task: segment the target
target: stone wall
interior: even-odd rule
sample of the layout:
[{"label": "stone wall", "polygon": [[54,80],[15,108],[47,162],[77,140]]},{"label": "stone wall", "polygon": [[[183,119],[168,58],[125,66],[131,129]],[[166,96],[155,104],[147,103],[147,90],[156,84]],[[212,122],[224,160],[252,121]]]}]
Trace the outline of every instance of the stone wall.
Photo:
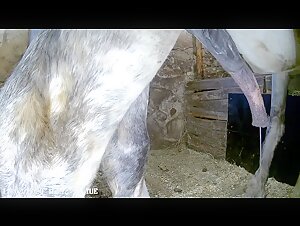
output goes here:
[{"label": "stone wall", "polygon": [[194,78],[194,72],[195,58],[193,52],[193,43],[192,36],[188,33],[184,31],[180,36],[165,62],[153,80],[150,85],[150,99],[148,109],[148,129],[151,142],[151,149],[157,149],[180,143],[184,134],[186,122],[185,119],[185,106],[184,95],[186,82]]},{"label": "stone wall", "polygon": [[[196,50],[196,39],[194,38],[188,33],[184,31],[180,36],[175,45],[168,58],[151,83],[150,96],[150,100],[148,110],[148,129],[151,140],[151,145],[152,149],[157,149],[170,146],[175,145],[183,141],[185,141],[184,136],[186,132],[186,120],[187,118],[186,101],[184,96],[187,82],[200,79],[229,77],[229,75],[221,66],[215,58],[200,44],[200,49]],[[203,70],[203,75],[197,75],[196,63],[200,63]],[[202,62],[196,62],[196,51],[201,50]]]},{"label": "stone wall", "polygon": [[11,72],[14,67],[19,61],[21,57],[26,49],[28,44],[28,30],[0,30],[0,83],[3,83]]},{"label": "stone wall", "polygon": [[218,78],[229,77],[230,75],[226,72],[215,58],[215,57],[208,52],[204,47],[202,47],[203,55],[203,64],[202,62],[203,68],[203,79],[209,79]]}]

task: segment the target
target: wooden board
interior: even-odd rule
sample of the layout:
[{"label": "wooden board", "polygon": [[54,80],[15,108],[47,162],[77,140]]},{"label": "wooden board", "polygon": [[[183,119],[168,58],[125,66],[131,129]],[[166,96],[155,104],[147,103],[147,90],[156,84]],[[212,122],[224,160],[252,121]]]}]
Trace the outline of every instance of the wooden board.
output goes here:
[{"label": "wooden board", "polygon": [[226,111],[218,112],[213,110],[209,110],[193,107],[187,107],[187,116],[191,116],[208,119],[221,120],[226,121],[228,116],[227,109]]},{"label": "wooden board", "polygon": [[[239,87],[233,79],[232,77],[225,77],[227,78],[212,79],[198,80],[192,81],[187,83],[186,87],[186,91],[193,91],[191,92],[200,91],[205,91],[221,89],[226,89],[235,87]],[[264,85],[268,87],[269,90],[270,86],[270,79],[270,75],[256,75],[256,78],[259,86],[264,86]],[[267,80],[269,81],[264,81]]]},{"label": "wooden board", "polygon": [[240,93],[241,91],[239,87],[232,87],[234,88],[222,89],[214,90],[199,92],[187,93],[185,96],[186,100],[189,101],[198,101],[213,100],[228,99],[228,93]]},{"label": "wooden board", "polygon": [[188,106],[189,106],[205,110],[221,112],[226,112],[228,107],[228,100],[226,97],[226,99],[208,100],[204,101],[192,100],[191,99],[187,100],[187,102]]},{"label": "wooden board", "polygon": [[[186,104],[186,111],[187,123],[186,127],[187,135],[187,145],[195,150],[210,153],[217,158],[225,158],[226,154],[228,107],[228,93],[242,93],[242,91],[231,77],[226,77],[226,78],[198,80],[190,82],[187,84],[185,96]],[[271,75],[256,75],[256,78],[261,91],[261,93],[271,93],[272,84],[271,83]]]},{"label": "wooden board", "polygon": [[220,147],[225,149],[226,147],[226,141],[224,140],[226,137],[225,133],[224,131],[220,131],[212,130],[208,128],[202,128],[200,129],[196,127],[190,127],[190,133],[188,133],[198,137],[198,139],[202,141],[202,142],[211,146],[214,147],[220,148]]},{"label": "wooden board", "polygon": [[215,158],[218,158],[225,159],[226,155],[226,149],[221,147],[213,146],[212,146],[204,141],[204,140],[199,137],[192,134],[188,134],[187,142],[187,146],[197,151],[199,151],[212,154]]},{"label": "wooden board", "polygon": [[199,118],[188,116],[187,119],[187,128],[190,130],[193,126],[193,128],[202,129],[202,128],[207,129],[218,131],[225,132],[227,131],[227,121],[215,120],[211,120],[207,119]]}]

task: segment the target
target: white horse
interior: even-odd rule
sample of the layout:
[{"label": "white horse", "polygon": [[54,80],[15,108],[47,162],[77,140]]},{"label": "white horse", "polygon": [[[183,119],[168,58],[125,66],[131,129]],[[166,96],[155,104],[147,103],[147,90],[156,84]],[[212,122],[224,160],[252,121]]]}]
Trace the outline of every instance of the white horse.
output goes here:
[{"label": "white horse", "polygon": [[[145,123],[148,94],[148,85],[164,62],[182,30],[60,30],[43,31],[31,42],[22,59],[4,85],[0,94],[0,189],[2,197],[84,197],[95,176],[101,161],[114,197],[149,197],[143,176],[146,156],[149,148],[149,139]],[[233,77],[244,92],[252,110],[253,125],[264,127],[268,126],[268,119],[256,80],[252,72],[239,55],[232,40],[225,30],[202,30],[202,35],[206,35],[205,42],[211,44],[210,50]],[[216,45],[221,42],[225,45]]]},{"label": "white horse", "polygon": [[265,197],[265,185],[268,178],[269,170],[275,149],[277,145],[284,133],[285,125],[284,127],[285,110],[288,84],[289,82],[289,74],[298,73],[299,75],[299,59],[297,59],[297,54],[299,54],[299,33],[295,30],[288,29],[284,30],[227,30],[231,36],[243,57],[256,73],[268,74],[272,74],[272,91],[271,98],[270,125],[267,130],[266,138],[263,144],[259,168],[250,182],[246,195],[250,197]]}]

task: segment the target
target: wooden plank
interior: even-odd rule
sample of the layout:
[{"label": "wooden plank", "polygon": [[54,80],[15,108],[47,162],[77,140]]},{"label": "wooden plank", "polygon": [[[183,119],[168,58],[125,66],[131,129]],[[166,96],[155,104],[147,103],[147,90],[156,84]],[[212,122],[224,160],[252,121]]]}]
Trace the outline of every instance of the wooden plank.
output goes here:
[{"label": "wooden plank", "polygon": [[195,126],[191,126],[191,124],[188,124],[187,127],[187,132],[188,134],[192,134],[199,137],[199,140],[203,141],[203,143],[208,144],[213,147],[226,147],[226,139],[225,141],[226,136],[226,132],[224,131],[219,131],[208,128],[199,127]]},{"label": "wooden plank", "polygon": [[[239,87],[238,86],[232,77],[224,77],[226,78],[213,79],[197,80],[188,82],[186,86],[186,90],[188,91],[192,90],[195,91],[195,90],[199,91],[204,90],[223,89],[235,87]],[[263,86],[264,82],[264,75],[257,75],[256,78],[257,81],[259,86]]]},{"label": "wooden plank", "polygon": [[[193,101],[198,101],[215,100],[226,99],[228,98],[228,94],[225,90],[221,89],[217,90],[214,90],[202,92],[192,93],[187,93],[185,96],[186,101],[189,103]],[[235,91],[241,90],[239,88],[235,88]],[[233,88],[230,90],[234,90],[234,88]]]},{"label": "wooden plank", "polygon": [[187,116],[199,117],[202,118],[213,119],[227,121],[228,117],[228,113],[226,108],[226,111],[219,112],[215,111],[205,110],[207,109],[201,109],[196,107],[188,106],[187,109]]},{"label": "wooden plank", "polygon": [[227,121],[216,120],[212,120],[187,116],[187,125],[188,129],[190,127],[204,128],[206,129],[208,128],[212,130],[218,131],[227,132]]},{"label": "wooden plank", "polygon": [[193,41],[195,50],[196,60],[196,69],[197,77],[203,78],[204,73],[203,66],[203,51],[201,42],[200,42],[194,37],[193,36]]},{"label": "wooden plank", "polygon": [[200,101],[196,100],[192,100],[188,99],[190,100],[186,100],[189,107],[195,107],[201,109],[210,111],[223,112],[227,112],[228,108],[228,99],[214,100]]},{"label": "wooden plank", "polygon": [[[205,91],[193,93],[186,93],[185,95],[185,99],[186,99],[188,103],[192,103],[194,101],[198,101],[215,100],[228,99],[228,93],[242,93],[241,89],[238,87],[231,87],[233,88],[215,90]],[[261,88],[261,93],[263,93],[263,88],[261,85],[260,90]]]},{"label": "wooden plank", "polygon": [[204,143],[204,141],[200,138],[192,134],[188,134],[187,142],[187,146],[192,149],[198,151],[212,154],[215,158],[224,159],[225,159],[226,155],[226,147],[212,147],[211,145]]}]

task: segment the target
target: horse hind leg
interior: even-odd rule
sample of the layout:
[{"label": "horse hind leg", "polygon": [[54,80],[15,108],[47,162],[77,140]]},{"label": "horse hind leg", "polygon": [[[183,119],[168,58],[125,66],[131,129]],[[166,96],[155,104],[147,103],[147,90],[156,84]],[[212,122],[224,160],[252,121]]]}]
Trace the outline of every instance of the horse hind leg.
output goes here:
[{"label": "horse hind leg", "polygon": [[271,164],[275,149],[280,140],[284,133],[285,125],[284,127],[284,122],[286,103],[287,92],[289,77],[287,73],[272,74],[272,86],[271,109],[270,115],[271,123],[269,128],[268,126],[266,137],[262,147],[262,156],[260,156],[260,164],[258,169],[255,174],[251,179],[247,188],[246,193],[246,197],[265,197],[265,185],[267,181],[269,173],[269,169]]},{"label": "horse hind leg", "polygon": [[[101,166],[104,172],[105,177],[113,194],[114,197],[149,197],[149,195],[143,175],[144,171],[144,167],[146,160],[146,156],[150,147],[150,142],[147,130],[146,123],[147,109],[149,93],[149,86],[144,91],[132,105],[123,119],[110,142],[103,157],[102,164]],[[31,30],[29,34],[30,42],[32,42],[42,30]]]},{"label": "horse hind leg", "polygon": [[114,197],[149,197],[149,195],[144,178],[145,166],[147,159],[147,154],[150,148],[150,141],[147,129],[146,119],[147,117],[147,111],[149,92],[149,85],[140,95],[133,104],[132,104],[116,130],[106,150],[101,163],[101,168],[108,184]]}]

